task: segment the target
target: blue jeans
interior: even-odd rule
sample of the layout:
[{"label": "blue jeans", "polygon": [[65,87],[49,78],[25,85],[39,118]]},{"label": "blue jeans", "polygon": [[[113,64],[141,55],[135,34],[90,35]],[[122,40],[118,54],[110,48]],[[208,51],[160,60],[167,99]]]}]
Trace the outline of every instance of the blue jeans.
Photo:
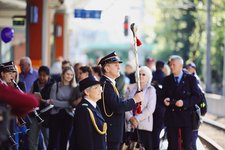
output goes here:
[{"label": "blue jeans", "polygon": [[39,147],[43,150],[46,150],[46,146],[45,144],[43,135],[41,131],[41,126],[42,128],[41,124],[39,124],[37,119],[34,117],[30,117],[32,123],[31,123],[30,127],[30,131],[28,133],[28,141],[29,149],[32,150],[38,150],[38,146]]}]

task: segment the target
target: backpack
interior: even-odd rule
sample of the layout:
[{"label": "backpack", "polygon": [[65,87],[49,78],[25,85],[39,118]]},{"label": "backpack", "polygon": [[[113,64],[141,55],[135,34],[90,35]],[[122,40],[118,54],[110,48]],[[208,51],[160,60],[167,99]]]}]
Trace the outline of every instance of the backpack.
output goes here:
[{"label": "backpack", "polygon": [[[208,107],[205,95],[205,93],[199,83],[198,84],[198,89],[200,97],[200,101],[199,104],[197,104],[200,109],[201,115],[202,116],[204,116],[207,112],[207,107]],[[189,84],[188,86],[190,86]]]},{"label": "backpack", "polygon": [[200,88],[202,87],[199,87],[200,91],[199,89],[200,93],[199,92],[201,99],[201,100],[199,104],[198,105],[200,109],[201,115],[202,116],[204,116],[207,112],[207,106],[208,108],[206,99],[205,95],[205,92]]}]

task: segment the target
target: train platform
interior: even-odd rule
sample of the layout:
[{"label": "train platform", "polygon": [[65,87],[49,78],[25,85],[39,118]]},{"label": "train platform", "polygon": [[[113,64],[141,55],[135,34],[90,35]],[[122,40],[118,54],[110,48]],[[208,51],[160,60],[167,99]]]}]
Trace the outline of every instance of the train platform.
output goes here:
[{"label": "train platform", "polygon": [[[168,143],[167,139],[165,139],[161,141],[160,146],[160,150],[167,150],[168,144]],[[197,150],[206,150],[204,146],[198,137],[197,142]]]},{"label": "train platform", "polygon": [[[160,147],[159,150],[167,150],[168,146],[168,142],[166,136],[163,134],[165,134],[164,130],[160,133],[163,135],[160,135],[161,139],[160,143]],[[203,144],[199,138],[197,140],[197,150],[208,150]],[[127,150],[127,146],[125,144],[122,149],[123,150]],[[139,148],[135,148],[132,150],[139,150]]]}]

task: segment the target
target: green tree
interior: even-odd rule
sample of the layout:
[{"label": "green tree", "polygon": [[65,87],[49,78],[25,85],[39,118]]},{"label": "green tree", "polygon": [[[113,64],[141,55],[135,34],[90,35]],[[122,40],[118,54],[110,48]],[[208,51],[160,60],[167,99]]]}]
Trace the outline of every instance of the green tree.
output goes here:
[{"label": "green tree", "polygon": [[[205,66],[206,44],[206,0],[174,0],[166,1],[156,0],[157,5],[159,10],[157,16],[157,24],[154,30],[156,34],[154,42],[157,46],[152,54],[157,59],[167,60],[170,55],[175,54],[182,56],[186,62],[191,61],[195,62],[197,66],[197,70],[202,80],[204,80],[203,75],[203,69]],[[216,85],[217,89],[220,89],[222,85],[223,69],[223,61],[225,22],[225,17],[224,13],[225,11],[225,0],[212,0],[212,13],[211,44],[211,55],[212,75],[212,83]],[[221,91],[214,91],[219,93]]]}]

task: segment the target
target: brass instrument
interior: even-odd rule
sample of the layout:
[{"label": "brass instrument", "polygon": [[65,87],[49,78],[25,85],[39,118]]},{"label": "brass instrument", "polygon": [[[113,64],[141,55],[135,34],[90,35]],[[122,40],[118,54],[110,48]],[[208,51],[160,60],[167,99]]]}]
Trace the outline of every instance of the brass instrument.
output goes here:
[{"label": "brass instrument", "polygon": [[18,144],[19,143],[15,143],[17,142],[13,139],[12,135],[8,129],[9,141],[11,146],[14,146]]},{"label": "brass instrument", "polygon": [[[39,124],[43,123],[44,121],[39,115],[37,111],[38,109],[39,111],[39,107],[35,107],[37,108],[34,108],[32,112],[33,112],[33,113],[37,119]],[[12,81],[17,89],[21,92],[24,93],[20,88],[16,82],[12,79]],[[25,122],[20,116],[19,118],[21,118],[17,120],[19,121],[20,119],[21,121],[23,120]],[[20,123],[24,124],[22,122]]]}]

